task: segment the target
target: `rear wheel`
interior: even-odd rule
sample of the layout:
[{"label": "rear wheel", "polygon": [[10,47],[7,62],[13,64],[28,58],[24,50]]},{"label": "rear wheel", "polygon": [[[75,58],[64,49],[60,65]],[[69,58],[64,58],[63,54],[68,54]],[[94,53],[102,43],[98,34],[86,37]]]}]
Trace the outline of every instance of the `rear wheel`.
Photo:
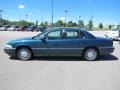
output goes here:
[{"label": "rear wheel", "polygon": [[96,60],[98,56],[98,51],[94,48],[89,48],[85,50],[83,54],[83,57],[85,60],[92,61]]},{"label": "rear wheel", "polygon": [[30,49],[26,48],[21,48],[17,50],[17,57],[21,60],[26,61],[32,58],[32,53]]}]

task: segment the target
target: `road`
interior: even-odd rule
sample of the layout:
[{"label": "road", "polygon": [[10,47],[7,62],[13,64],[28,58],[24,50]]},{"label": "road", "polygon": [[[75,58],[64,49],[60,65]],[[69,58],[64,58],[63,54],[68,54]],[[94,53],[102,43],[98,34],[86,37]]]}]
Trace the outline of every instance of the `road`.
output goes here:
[{"label": "road", "polygon": [[[27,32],[0,32],[0,90],[120,90],[120,54],[119,56],[120,50],[120,45],[118,42],[114,42],[115,51],[112,55],[102,56],[100,57],[98,61],[86,61],[82,59],[75,57],[70,57],[72,58],[66,57],[54,57],[50,58],[46,57],[38,57],[33,59],[35,60],[27,61],[22,61],[11,58],[3,52],[3,50],[5,43],[9,40],[21,37],[32,36],[36,35],[38,33],[34,32],[35,33]],[[91,32],[94,34],[100,36],[104,34],[104,32]]]}]

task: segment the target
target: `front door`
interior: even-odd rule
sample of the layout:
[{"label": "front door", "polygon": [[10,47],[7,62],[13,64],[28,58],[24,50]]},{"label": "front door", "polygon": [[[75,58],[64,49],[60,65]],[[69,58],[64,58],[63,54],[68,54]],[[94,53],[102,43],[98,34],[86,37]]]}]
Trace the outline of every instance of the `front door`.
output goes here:
[{"label": "front door", "polygon": [[41,57],[41,55],[44,56],[60,56],[61,52],[60,54],[60,44],[61,34],[61,30],[55,30],[51,31],[44,35],[45,39],[45,40],[42,41],[41,39],[41,41],[38,45],[38,47],[40,47],[39,51],[38,52]]}]

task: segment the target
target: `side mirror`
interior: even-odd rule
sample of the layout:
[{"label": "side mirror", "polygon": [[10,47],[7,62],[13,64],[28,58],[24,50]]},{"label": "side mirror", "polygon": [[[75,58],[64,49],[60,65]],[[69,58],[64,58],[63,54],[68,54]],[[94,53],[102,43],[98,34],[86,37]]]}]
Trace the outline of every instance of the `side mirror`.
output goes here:
[{"label": "side mirror", "polygon": [[46,41],[46,37],[44,36],[42,37],[41,38],[42,41]]}]

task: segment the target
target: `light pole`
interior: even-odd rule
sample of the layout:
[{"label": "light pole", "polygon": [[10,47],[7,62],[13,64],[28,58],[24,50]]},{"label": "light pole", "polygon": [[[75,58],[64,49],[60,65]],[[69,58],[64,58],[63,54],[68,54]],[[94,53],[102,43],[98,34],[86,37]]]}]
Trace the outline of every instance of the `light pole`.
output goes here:
[{"label": "light pole", "polygon": [[93,20],[93,16],[91,16],[90,20],[92,21]]},{"label": "light pole", "polygon": [[81,18],[81,17],[80,15],[79,18],[79,22]]},{"label": "light pole", "polygon": [[65,12],[65,25],[66,27],[67,19],[67,15],[68,11],[67,10],[63,11]]},{"label": "light pole", "polygon": [[21,22],[21,13],[19,16]]},{"label": "light pole", "polygon": [[0,24],[2,25],[3,24],[2,19],[3,10],[0,10]]},{"label": "light pole", "polygon": [[44,18],[42,16],[41,21],[41,26],[43,26]]},{"label": "light pole", "polygon": [[53,22],[54,17],[53,12],[54,12],[53,7],[53,0],[52,0],[51,11],[51,26],[53,29],[53,23],[54,21]]},{"label": "light pole", "polygon": [[27,22],[28,16],[29,15],[25,15],[26,19]]}]

